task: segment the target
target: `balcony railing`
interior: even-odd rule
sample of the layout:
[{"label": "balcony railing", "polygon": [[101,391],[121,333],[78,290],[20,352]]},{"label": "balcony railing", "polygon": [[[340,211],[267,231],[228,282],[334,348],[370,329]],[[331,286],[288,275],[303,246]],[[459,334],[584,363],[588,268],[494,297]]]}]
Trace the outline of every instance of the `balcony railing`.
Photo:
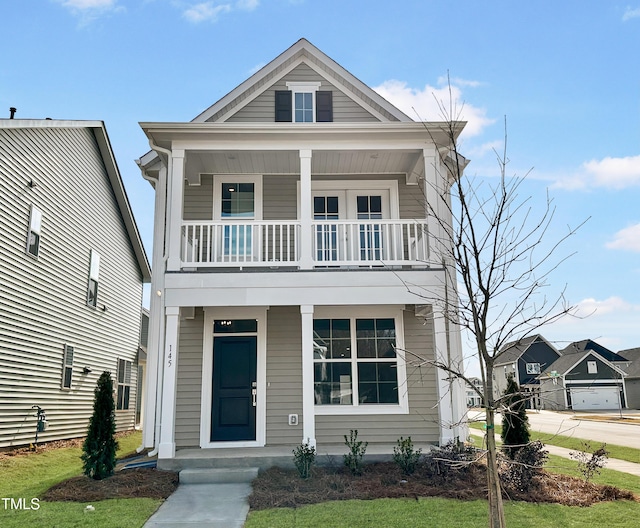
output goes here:
[{"label": "balcony railing", "polygon": [[[189,221],[182,224],[181,264],[183,268],[218,267],[300,267],[300,248],[301,226],[299,221],[225,221],[207,222]],[[378,267],[382,266],[425,265],[429,263],[429,249],[426,220],[348,220],[344,221],[315,221],[311,223],[311,258],[314,267]]]}]

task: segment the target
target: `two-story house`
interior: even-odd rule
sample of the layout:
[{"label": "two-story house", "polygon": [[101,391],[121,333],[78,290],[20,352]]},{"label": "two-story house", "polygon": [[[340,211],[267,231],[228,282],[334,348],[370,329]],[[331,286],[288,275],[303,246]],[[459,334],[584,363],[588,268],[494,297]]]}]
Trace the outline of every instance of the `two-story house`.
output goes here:
[{"label": "two-story house", "polygon": [[561,356],[560,352],[542,336],[537,334],[519,340],[508,343],[500,350],[500,354],[494,366],[493,375],[494,398],[498,398],[503,395],[507,387],[509,376],[513,376],[521,391],[527,396],[527,408],[542,408],[544,396],[540,392],[540,383],[538,378],[541,373]]},{"label": "two-story house", "polygon": [[34,442],[40,416],[39,442],[84,436],[91,415],[96,382],[102,371],[109,370],[114,378],[117,426],[121,430],[133,427],[135,419],[137,359],[143,282],[150,282],[150,270],[103,121],[74,121],[2,119],[0,126],[0,293],[0,448]]},{"label": "two-story house", "polygon": [[[420,445],[442,443],[467,436],[462,421],[466,405],[464,384],[432,364],[434,360],[461,365],[460,330],[448,321],[435,299],[455,298],[440,243],[447,240],[442,226],[430,212],[447,215],[445,200],[451,183],[445,166],[452,140],[442,123],[415,122],[303,38],[190,122],[141,122],[152,150],[139,160],[143,175],[155,188],[154,270],[149,331],[144,437],[145,446],[158,448],[160,466],[183,456],[214,455],[219,448],[281,446],[290,448],[306,441],[323,449],[343,444],[343,436],[355,428],[370,445],[393,446],[401,435]],[[465,123],[453,123],[456,137]]]}]

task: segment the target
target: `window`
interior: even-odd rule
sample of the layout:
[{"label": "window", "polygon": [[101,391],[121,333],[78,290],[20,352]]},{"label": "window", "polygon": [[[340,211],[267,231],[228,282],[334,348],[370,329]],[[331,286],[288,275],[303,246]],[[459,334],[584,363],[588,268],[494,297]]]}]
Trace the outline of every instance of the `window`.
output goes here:
[{"label": "window", "polygon": [[529,376],[530,375],[540,374],[540,364],[538,363],[526,363],[526,372]]},{"label": "window", "polygon": [[598,372],[597,366],[597,362],[595,361],[587,361],[587,365],[588,373],[591,374],[597,374]]},{"label": "window", "polygon": [[31,208],[30,218],[26,249],[27,253],[35,257],[38,257],[39,253],[40,235],[41,231],[42,213],[38,208],[32,205]]},{"label": "window", "polygon": [[321,82],[286,82],[288,90],[279,90],[275,92],[275,122],[282,122],[311,123],[314,122],[333,122],[332,91],[319,91]]},{"label": "window", "polygon": [[74,348],[68,345],[65,345],[63,351],[62,378],[62,389],[71,389],[72,383],[73,366]]},{"label": "window", "polygon": [[117,370],[117,385],[116,406],[116,410],[128,410],[129,406],[131,382],[131,376],[132,362],[121,359],[118,359]]},{"label": "window", "polygon": [[399,359],[396,350],[396,318],[356,318],[314,319],[314,386],[315,402],[317,406],[345,406],[362,407],[376,405],[400,405],[402,397],[399,393],[400,382],[398,372]]},{"label": "window", "polygon": [[90,263],[89,278],[87,292],[87,305],[94,307],[96,307],[97,303],[99,279],[100,255],[95,251],[91,249],[90,256]]}]

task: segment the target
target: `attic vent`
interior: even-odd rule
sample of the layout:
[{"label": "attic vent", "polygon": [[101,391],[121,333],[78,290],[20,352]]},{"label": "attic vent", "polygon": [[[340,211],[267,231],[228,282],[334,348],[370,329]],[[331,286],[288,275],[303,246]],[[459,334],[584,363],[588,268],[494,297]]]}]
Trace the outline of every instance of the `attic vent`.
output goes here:
[{"label": "attic vent", "polygon": [[14,107],[10,107],[10,115],[9,119],[14,119],[14,116],[17,111],[18,110]]}]

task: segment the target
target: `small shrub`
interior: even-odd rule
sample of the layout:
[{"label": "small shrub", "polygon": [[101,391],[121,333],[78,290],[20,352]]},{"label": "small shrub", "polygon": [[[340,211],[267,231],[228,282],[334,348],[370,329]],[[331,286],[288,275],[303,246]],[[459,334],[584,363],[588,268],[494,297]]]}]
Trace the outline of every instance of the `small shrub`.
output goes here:
[{"label": "small shrub", "polygon": [[415,470],[419,462],[422,455],[422,449],[415,450],[410,436],[406,440],[402,436],[397,442],[397,447],[394,448],[393,460],[400,468],[405,475],[411,475]]},{"label": "small shrub", "polygon": [[357,440],[358,432],[357,430],[350,430],[350,436],[344,435],[345,443],[349,449],[348,453],[344,455],[344,465],[350,470],[353,475],[362,475],[363,464],[362,461],[369,443]]},{"label": "small shrub", "polygon": [[477,451],[473,446],[455,443],[449,443],[439,448],[435,449],[424,455],[423,463],[426,471],[429,476],[438,476],[444,479],[448,477],[451,472],[465,472],[471,463],[476,457]]},{"label": "small shrub", "polygon": [[316,452],[315,448],[307,443],[303,443],[295,448],[293,451],[294,459],[294,463],[301,479],[306,479],[310,477],[311,467],[315,464]]},{"label": "small shrub", "polygon": [[100,480],[113,475],[116,464],[116,450],[118,445],[115,439],[116,424],[115,419],[115,407],[113,395],[113,383],[110,373],[105,370],[98,380],[94,393],[93,413],[90,419],[87,434],[83,444],[83,452],[82,456],[83,466],[83,471],[85,475],[96,480]]},{"label": "small shrub", "polygon": [[529,443],[530,437],[528,418],[526,414],[526,400],[513,376],[509,374],[507,387],[504,392],[505,398],[505,407],[502,411],[502,431],[501,436],[503,443],[503,451],[513,460],[520,449]]},{"label": "small shrub", "polygon": [[548,458],[548,452],[544,450],[544,445],[539,441],[534,441],[521,448],[517,451],[513,460],[507,462],[506,469],[501,474],[502,481],[508,486],[519,491],[528,491],[532,483],[534,477],[540,473]]},{"label": "small shrub", "polygon": [[594,450],[589,442],[582,444],[583,448],[581,451],[575,452],[570,452],[570,457],[578,462],[578,469],[587,482],[595,475],[600,473],[600,471],[606,463],[609,454],[604,443],[598,448]]}]

